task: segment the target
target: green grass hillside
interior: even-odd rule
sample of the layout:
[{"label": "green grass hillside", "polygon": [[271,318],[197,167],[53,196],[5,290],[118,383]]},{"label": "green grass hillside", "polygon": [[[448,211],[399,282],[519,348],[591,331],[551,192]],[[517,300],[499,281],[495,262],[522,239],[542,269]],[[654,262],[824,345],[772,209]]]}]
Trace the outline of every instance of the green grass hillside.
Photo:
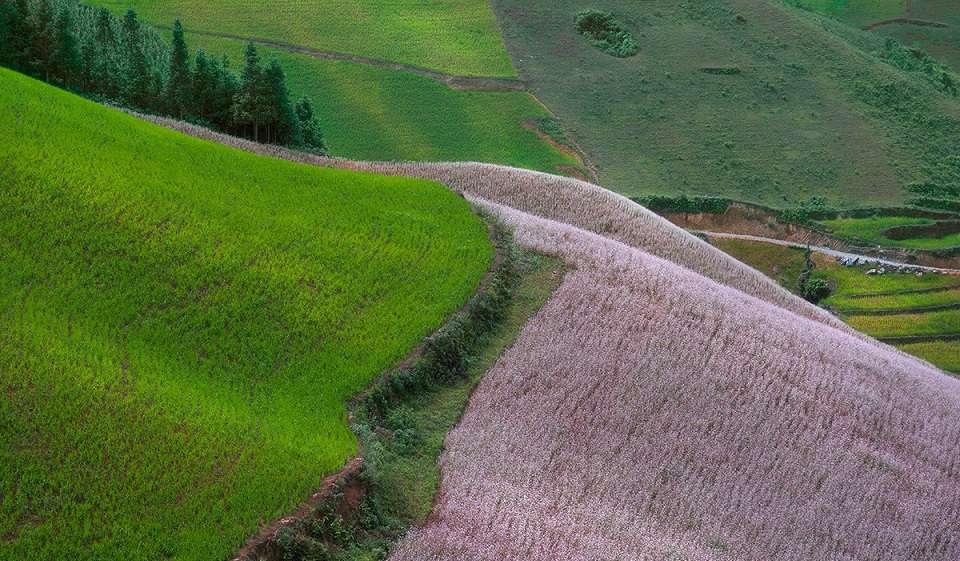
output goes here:
[{"label": "green grass hillside", "polygon": [[[924,75],[900,70],[881,58],[885,39],[775,0],[706,0],[691,2],[612,0],[494,0],[506,42],[521,75],[535,93],[559,117],[599,169],[601,184],[625,194],[717,195],[779,207],[794,206],[816,196],[825,196],[828,203],[845,207],[901,204],[911,196],[904,187],[913,181],[955,182],[960,173],[960,101],[935,89]],[[575,30],[575,15],[585,7],[609,11],[629,29],[640,48],[637,55],[620,59],[595,48]]]},{"label": "green grass hillside", "polygon": [[[296,97],[306,94],[316,101],[314,107],[326,139],[336,156],[367,160],[426,161],[481,161],[557,173],[561,166],[575,165],[576,161],[539,138],[536,133],[524,128],[522,123],[545,117],[549,113],[526,92],[488,92],[455,90],[440,82],[414,74],[349,62],[324,60],[264,47],[260,50],[265,59],[278,59],[286,71],[289,85]],[[213,53],[226,54],[234,61],[241,61],[244,43],[233,40],[189,35],[190,45]]]},{"label": "green grass hillside", "polygon": [[148,21],[168,25],[180,17],[187,29],[234,34],[243,37],[252,37],[410,64],[456,75],[512,77],[515,73],[503,44],[493,12],[485,0],[370,0],[305,2],[294,0],[275,0],[266,3],[236,0],[211,0],[203,2],[188,0],[92,0],[92,4],[108,7],[118,13],[134,7]]},{"label": "green grass hillside", "polygon": [[0,558],[24,560],[73,559],[226,559],[261,523],[287,513],[357,450],[346,422],[345,400],[398,360],[470,296],[492,259],[484,225],[462,199],[436,183],[314,168],[255,156],[170,132],[0,68],[0,348]]},{"label": "green grass hillside", "polygon": [[876,33],[893,38],[906,45],[922,48],[955,70],[960,72],[960,8],[955,0],[792,0],[802,7],[834,17],[846,23],[859,27],[872,27]]}]

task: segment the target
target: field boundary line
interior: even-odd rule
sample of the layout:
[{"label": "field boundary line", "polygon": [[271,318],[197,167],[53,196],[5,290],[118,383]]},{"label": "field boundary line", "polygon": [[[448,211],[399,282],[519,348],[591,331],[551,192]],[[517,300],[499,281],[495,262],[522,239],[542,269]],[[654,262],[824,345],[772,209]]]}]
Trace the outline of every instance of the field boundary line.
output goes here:
[{"label": "field boundary line", "polygon": [[900,16],[879,21],[869,24],[862,29],[870,31],[883,26],[897,24],[911,25],[921,27],[947,28],[950,25],[936,21],[919,19],[908,17]]},{"label": "field boundary line", "polygon": [[839,309],[834,310],[837,314],[845,316],[889,316],[927,313],[960,309],[960,302],[929,306],[894,308],[885,308],[871,309],[867,308]]},{"label": "field boundary line", "polygon": [[936,287],[913,289],[905,289],[885,291],[850,294],[845,297],[849,299],[858,299],[878,297],[903,295],[910,294],[919,294],[941,292],[945,292],[960,289],[960,284],[954,284],[940,287]]},{"label": "field boundary line", "polygon": [[877,340],[883,343],[894,345],[899,344],[921,343],[947,341],[960,341],[960,333],[952,333],[948,334],[923,335],[905,336],[876,337]]},{"label": "field boundary line", "polygon": [[[320,49],[263,38],[246,36],[228,33],[185,28],[184,33],[249,42],[269,48],[274,48],[323,60],[342,61],[357,63],[397,71],[410,73],[446,84],[453,90],[500,92],[527,91],[526,83],[515,78],[484,76],[464,76],[450,74],[414,65],[335,51]],[[156,28],[171,31],[172,26],[152,24]]]}]

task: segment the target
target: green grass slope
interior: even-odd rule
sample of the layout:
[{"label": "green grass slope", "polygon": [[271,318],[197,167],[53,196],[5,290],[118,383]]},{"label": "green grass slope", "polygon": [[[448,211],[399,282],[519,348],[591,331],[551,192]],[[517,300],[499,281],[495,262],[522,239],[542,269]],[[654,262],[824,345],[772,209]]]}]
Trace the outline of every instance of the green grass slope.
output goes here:
[{"label": "green grass slope", "polygon": [[71,559],[225,559],[262,523],[286,513],[357,450],[347,425],[345,401],[410,350],[473,292],[493,256],[484,225],[460,198],[436,183],[315,168],[260,157],[176,134],[0,68],[0,342],[0,558],[24,560]]},{"label": "green grass slope", "polygon": [[[883,48],[883,38],[790,6],[779,0],[706,0],[695,2],[608,0],[586,3],[581,0],[494,0],[509,51],[534,93],[559,116],[599,170],[601,184],[625,194],[718,195],[780,207],[793,206],[817,195],[843,207],[899,204],[909,197],[903,186],[918,180],[955,181],[960,167],[952,156],[960,151],[960,102],[937,91],[920,76],[898,70],[873,53]],[[641,50],[636,56],[618,59],[594,48],[575,31],[574,14],[587,7],[610,11],[631,30]]]},{"label": "green grass slope", "polygon": [[252,1],[234,0],[212,0],[201,2],[190,0],[92,0],[92,4],[108,7],[119,14],[132,7],[146,19],[154,23],[169,25],[179,17],[187,29],[217,32],[264,39],[410,64],[456,75],[512,77],[515,73],[502,41],[493,12],[485,0],[369,0],[304,2],[296,0]]},{"label": "green grass slope", "polygon": [[[536,133],[524,128],[522,123],[547,116],[548,112],[531,96],[524,92],[484,92],[455,90],[440,82],[413,74],[349,62],[321,60],[272,48],[260,48],[265,59],[275,58],[283,64],[293,96],[308,95],[315,101],[314,106],[326,139],[335,155],[352,159],[408,161],[481,161],[556,173],[561,166],[575,165],[576,161],[539,138]],[[241,61],[244,46],[243,42],[189,34],[190,45],[213,53],[227,54],[232,61]]]},{"label": "green grass slope", "polygon": [[[794,0],[802,7],[827,15],[854,26],[863,27],[897,18],[903,18],[907,21],[887,23],[874,28],[875,33],[894,38],[906,45],[923,49],[960,72],[960,7],[955,0]],[[924,25],[930,23],[939,25]]]}]

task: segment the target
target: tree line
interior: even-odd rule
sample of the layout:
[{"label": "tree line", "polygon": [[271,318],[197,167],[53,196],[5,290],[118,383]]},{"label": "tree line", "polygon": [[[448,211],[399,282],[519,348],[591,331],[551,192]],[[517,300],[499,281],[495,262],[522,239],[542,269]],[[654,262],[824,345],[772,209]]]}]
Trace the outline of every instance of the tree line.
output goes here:
[{"label": "tree line", "polygon": [[228,57],[211,57],[199,48],[191,58],[180,20],[175,22],[171,41],[167,41],[153,28],[140,22],[135,11],[130,10],[120,19],[105,9],[78,4],[75,0],[0,0],[0,65],[10,68],[78,93],[147,113],[175,117],[259,142],[290,146],[321,154],[326,154],[326,147],[310,100],[305,97],[296,103],[292,102],[283,69],[278,62],[263,63],[253,43],[247,45],[239,75],[232,71]]}]

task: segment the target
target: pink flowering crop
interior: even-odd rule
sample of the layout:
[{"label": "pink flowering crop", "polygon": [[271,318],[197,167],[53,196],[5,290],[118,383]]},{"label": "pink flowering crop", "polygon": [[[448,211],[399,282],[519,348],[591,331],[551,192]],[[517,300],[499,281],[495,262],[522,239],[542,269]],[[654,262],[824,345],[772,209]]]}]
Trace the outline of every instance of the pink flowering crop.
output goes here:
[{"label": "pink flowering crop", "polygon": [[451,560],[492,561],[666,559],[815,560],[960,560],[960,382],[889,347],[790,313],[636,249],[575,228],[491,205],[514,230],[519,244],[564,258],[573,268],[559,289],[480,384],[459,426],[447,437],[441,493],[428,526],[412,532],[398,547],[390,561]]}]

